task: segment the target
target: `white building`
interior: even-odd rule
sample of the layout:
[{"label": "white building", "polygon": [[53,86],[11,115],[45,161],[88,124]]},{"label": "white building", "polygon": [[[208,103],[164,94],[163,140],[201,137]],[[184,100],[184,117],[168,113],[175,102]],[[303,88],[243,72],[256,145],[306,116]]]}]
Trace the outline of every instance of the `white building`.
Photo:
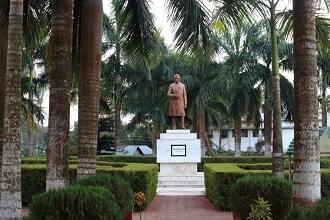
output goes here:
[{"label": "white building", "polygon": [[[245,122],[247,121],[242,120],[242,124],[241,151],[247,151],[251,149],[255,150],[255,145],[259,139],[264,139],[263,135],[264,131],[264,125],[263,120],[258,133],[254,131],[254,126]],[[235,145],[234,128],[229,128],[231,129],[226,129],[222,130],[222,133],[220,138],[219,130],[212,130],[212,136],[211,140],[215,145],[219,146],[219,137],[221,140],[220,146],[227,150],[235,150]],[[290,143],[294,137],[294,126],[293,122],[282,121],[282,131],[283,149],[285,153]],[[328,113],[328,127],[330,127],[330,113]],[[321,126],[321,120],[320,123]],[[263,114],[262,117],[263,119]]]}]

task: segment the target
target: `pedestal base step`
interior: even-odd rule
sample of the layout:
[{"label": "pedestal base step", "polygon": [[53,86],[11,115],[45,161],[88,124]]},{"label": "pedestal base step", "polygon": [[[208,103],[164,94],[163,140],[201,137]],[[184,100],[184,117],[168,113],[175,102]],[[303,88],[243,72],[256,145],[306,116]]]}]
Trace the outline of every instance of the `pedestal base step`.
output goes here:
[{"label": "pedestal base step", "polygon": [[199,172],[194,175],[173,175],[163,174],[159,173],[158,179],[159,181],[157,187],[157,194],[160,195],[205,195],[204,173],[200,172]]},{"label": "pedestal base step", "polygon": [[205,195],[205,188],[158,188],[157,190],[157,194],[160,195],[174,196],[183,195]]}]

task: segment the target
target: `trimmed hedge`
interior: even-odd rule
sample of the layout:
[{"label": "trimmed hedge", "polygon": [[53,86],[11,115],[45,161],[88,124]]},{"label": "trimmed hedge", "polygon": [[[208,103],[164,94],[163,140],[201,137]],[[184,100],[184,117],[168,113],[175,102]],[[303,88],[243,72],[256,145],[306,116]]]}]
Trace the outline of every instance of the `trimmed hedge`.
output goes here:
[{"label": "trimmed hedge", "polygon": [[116,162],[133,163],[151,163],[155,164],[156,162],[156,157],[154,156],[122,156],[114,155],[111,155],[107,156],[99,156],[97,157],[97,161],[110,162]]},{"label": "trimmed hedge", "polygon": [[79,180],[74,183],[75,185],[88,186],[98,187],[102,187],[108,190],[114,194],[117,203],[121,209],[122,214],[127,214],[131,212],[133,210],[134,204],[134,199],[133,192],[129,183],[120,176],[116,175],[100,174],[96,174],[98,175],[86,177]]},{"label": "trimmed hedge", "polygon": [[238,179],[230,188],[230,201],[231,207],[234,212],[238,214],[239,218],[243,220],[246,219],[251,211],[251,205],[260,197],[264,199],[269,202],[271,210],[271,215],[273,219],[283,219],[288,213],[291,207],[292,186],[287,180],[271,176],[266,176],[250,175]]},{"label": "trimmed hedge", "polygon": [[330,218],[330,198],[322,198],[316,205],[311,208],[304,208],[306,209],[296,207],[292,209],[288,215],[286,216],[285,220],[309,220],[313,219],[322,220],[329,220]]},{"label": "trimmed hedge", "polygon": [[[232,164],[224,163],[222,164],[206,164],[204,168],[205,183],[206,191],[206,195],[215,206],[217,208],[223,210],[230,210],[229,197],[230,190],[230,186],[234,184],[238,178],[248,175],[272,176],[271,170],[245,170],[237,166],[237,164]],[[321,191],[322,197],[330,197],[330,169],[321,169]],[[287,177],[287,171],[286,174]]]},{"label": "trimmed hedge", "polygon": [[62,220],[74,220],[89,219],[102,220],[106,219],[113,220],[118,220],[122,219],[122,214],[115,200],[114,196],[110,191],[100,187],[69,186],[64,188],[54,190],[50,190],[41,194],[34,196],[32,201],[29,207],[31,212],[29,219],[36,220],[61,219]]},{"label": "trimmed hedge", "polygon": [[[122,177],[129,182],[134,192],[138,192],[142,191],[146,196],[147,200],[145,206],[141,207],[143,208],[148,207],[151,202],[155,196],[157,187],[158,179],[158,166],[155,164],[139,164],[131,163],[123,167],[97,166],[97,174],[116,174]],[[46,167],[44,164],[40,164],[30,165],[26,164],[22,166],[22,199],[23,205],[27,205],[31,200],[32,196],[40,193],[44,192],[46,188],[45,184],[46,180]],[[69,176],[71,182],[76,180],[76,165],[70,165]]]}]

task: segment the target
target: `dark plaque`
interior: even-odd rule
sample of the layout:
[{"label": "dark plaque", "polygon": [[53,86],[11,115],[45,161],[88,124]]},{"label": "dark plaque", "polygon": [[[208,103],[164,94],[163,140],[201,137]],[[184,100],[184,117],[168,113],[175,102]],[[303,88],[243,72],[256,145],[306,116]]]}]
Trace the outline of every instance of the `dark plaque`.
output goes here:
[{"label": "dark plaque", "polygon": [[177,157],[184,156],[182,157],[186,156],[186,145],[171,145],[171,155],[172,157],[179,156]]}]

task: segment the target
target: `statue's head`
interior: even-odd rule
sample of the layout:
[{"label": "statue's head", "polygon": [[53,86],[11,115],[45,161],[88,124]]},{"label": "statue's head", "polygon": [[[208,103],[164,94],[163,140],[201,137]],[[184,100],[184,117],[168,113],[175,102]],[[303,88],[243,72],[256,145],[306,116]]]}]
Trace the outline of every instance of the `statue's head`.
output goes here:
[{"label": "statue's head", "polygon": [[179,73],[175,73],[177,74],[174,74],[174,79],[175,83],[179,83],[181,81],[181,77],[180,77]]}]

